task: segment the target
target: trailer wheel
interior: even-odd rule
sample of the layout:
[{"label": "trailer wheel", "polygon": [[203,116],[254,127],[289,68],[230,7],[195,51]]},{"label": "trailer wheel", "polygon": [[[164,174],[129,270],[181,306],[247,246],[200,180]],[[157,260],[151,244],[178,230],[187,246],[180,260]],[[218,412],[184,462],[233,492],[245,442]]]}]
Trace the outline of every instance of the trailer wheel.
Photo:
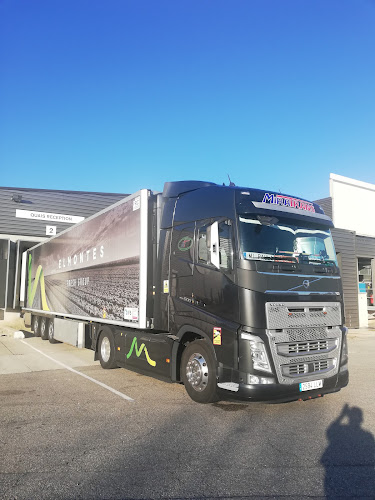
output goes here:
[{"label": "trailer wheel", "polygon": [[182,378],[186,391],[193,400],[200,403],[211,403],[218,400],[216,382],[216,362],[213,353],[205,340],[195,340],[188,345],[183,352],[181,362],[181,372]]},{"label": "trailer wheel", "polygon": [[48,321],[46,317],[42,317],[40,323],[40,335],[43,340],[47,340],[48,338]]},{"label": "trailer wheel", "polygon": [[51,318],[48,323],[48,328],[47,333],[48,331],[48,339],[51,344],[59,343],[58,342],[54,337],[54,322],[52,318]]},{"label": "trailer wheel", "polygon": [[40,335],[40,321],[38,316],[33,316],[32,323],[32,329],[34,333],[34,336],[39,337]]},{"label": "trailer wheel", "polygon": [[103,331],[100,335],[98,346],[98,355],[101,366],[105,369],[110,369],[118,367],[115,360],[115,347],[113,334],[109,331]]}]

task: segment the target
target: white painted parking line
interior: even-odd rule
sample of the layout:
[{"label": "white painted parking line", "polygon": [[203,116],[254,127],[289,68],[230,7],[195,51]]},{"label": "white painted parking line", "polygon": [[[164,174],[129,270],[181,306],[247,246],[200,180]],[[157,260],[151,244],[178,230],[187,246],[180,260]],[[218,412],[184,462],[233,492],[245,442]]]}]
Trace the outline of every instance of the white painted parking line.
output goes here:
[{"label": "white painted parking line", "polygon": [[126,400],[134,403],[134,399],[118,391],[103,383],[98,381],[91,377],[72,368],[44,353],[38,349],[23,340],[19,340],[26,345],[57,364],[70,371],[85,378],[98,385],[108,390]]}]

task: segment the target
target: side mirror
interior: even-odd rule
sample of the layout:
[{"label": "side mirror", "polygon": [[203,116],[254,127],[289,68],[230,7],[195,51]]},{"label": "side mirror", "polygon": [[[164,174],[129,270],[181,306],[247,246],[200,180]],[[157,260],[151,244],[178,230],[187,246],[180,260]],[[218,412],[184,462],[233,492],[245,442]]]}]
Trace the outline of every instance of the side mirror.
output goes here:
[{"label": "side mirror", "polygon": [[219,239],[219,235],[218,222],[214,222],[210,227],[209,235],[209,244],[211,260],[211,262],[218,270],[220,267],[220,258]]}]

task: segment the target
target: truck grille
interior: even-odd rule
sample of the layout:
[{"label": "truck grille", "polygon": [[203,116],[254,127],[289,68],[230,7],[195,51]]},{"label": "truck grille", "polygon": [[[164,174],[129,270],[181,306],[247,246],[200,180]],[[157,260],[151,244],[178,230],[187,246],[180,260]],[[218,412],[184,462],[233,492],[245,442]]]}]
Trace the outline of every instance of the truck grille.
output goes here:
[{"label": "truck grille", "polygon": [[341,321],[341,308],[340,303],[336,302],[326,303],[298,303],[266,303],[266,307],[267,325],[269,329],[304,328],[339,325]]},{"label": "truck grille", "polygon": [[338,371],[338,362],[340,354],[342,333],[340,328],[341,318],[341,306],[339,302],[298,302],[286,302],[282,303],[266,303],[267,334],[270,341],[270,347],[277,377],[279,383],[289,385],[302,381],[314,380],[318,377],[323,379],[335,375]]},{"label": "truck grille", "polygon": [[294,356],[303,355],[307,353],[317,353],[329,352],[336,348],[337,344],[337,339],[324,339],[320,340],[313,340],[301,342],[284,343],[276,344],[276,348],[278,353],[282,356]]},{"label": "truck grille", "polygon": [[284,376],[289,377],[299,377],[312,374],[316,375],[321,373],[325,373],[335,368],[336,362],[334,359],[323,359],[305,363],[299,363],[286,365],[282,365],[281,369]]}]

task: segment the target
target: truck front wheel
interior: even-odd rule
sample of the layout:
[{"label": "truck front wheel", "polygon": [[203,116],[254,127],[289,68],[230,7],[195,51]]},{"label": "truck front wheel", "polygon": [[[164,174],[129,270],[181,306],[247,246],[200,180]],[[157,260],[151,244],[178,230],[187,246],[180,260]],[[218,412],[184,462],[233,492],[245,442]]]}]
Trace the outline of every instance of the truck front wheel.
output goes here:
[{"label": "truck front wheel", "polygon": [[218,400],[217,389],[216,361],[210,347],[205,340],[196,340],[188,344],[183,352],[181,362],[181,372],[182,378],[186,391],[193,400],[200,403],[211,403]]},{"label": "truck front wheel", "polygon": [[109,331],[103,331],[100,335],[98,347],[98,355],[101,366],[105,369],[111,369],[117,367],[115,359],[115,347],[113,334]]}]

